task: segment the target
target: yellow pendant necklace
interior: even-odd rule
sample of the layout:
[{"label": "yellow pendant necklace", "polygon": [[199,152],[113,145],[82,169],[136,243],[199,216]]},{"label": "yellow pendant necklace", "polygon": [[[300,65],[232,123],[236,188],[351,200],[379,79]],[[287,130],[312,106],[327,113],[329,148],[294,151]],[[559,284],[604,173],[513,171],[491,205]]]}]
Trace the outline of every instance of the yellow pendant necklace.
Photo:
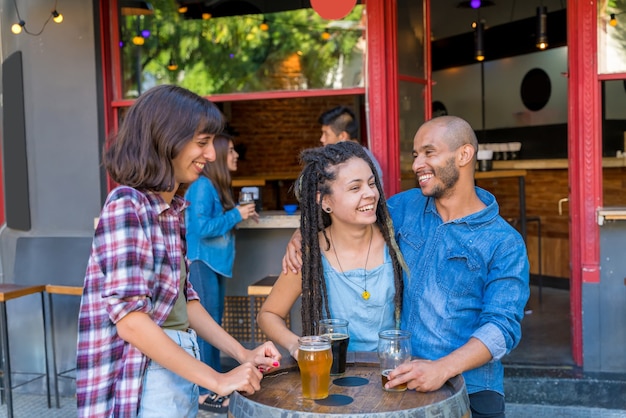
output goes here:
[{"label": "yellow pendant necklace", "polygon": [[355,285],[359,287],[364,291],[361,294],[361,296],[364,300],[368,300],[371,295],[367,288],[367,264],[369,257],[371,247],[373,238],[373,226],[369,229],[371,230],[370,239],[367,252],[366,257],[363,276],[364,280],[364,285],[362,286],[357,283],[346,276],[339,260],[336,247],[334,244],[332,233],[332,228],[333,227],[329,228],[330,237],[333,248],[334,255],[340,270],[344,278]]}]

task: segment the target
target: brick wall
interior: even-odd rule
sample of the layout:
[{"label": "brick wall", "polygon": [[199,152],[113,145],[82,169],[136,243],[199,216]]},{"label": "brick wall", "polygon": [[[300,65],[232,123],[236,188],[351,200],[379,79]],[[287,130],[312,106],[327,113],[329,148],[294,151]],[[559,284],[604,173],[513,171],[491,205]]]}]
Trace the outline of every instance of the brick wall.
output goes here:
[{"label": "brick wall", "polygon": [[[321,128],[317,121],[321,113],[338,105],[350,106],[358,115],[362,98],[358,95],[340,96],[242,101],[226,103],[224,111],[232,127],[237,133],[235,143],[246,148],[245,156],[239,160],[236,176],[251,176],[269,174],[283,174],[296,175],[300,172],[299,155],[301,150],[320,145]],[[276,195],[277,191],[281,194],[280,203],[296,203],[295,198],[290,191],[291,181],[286,181],[279,184],[271,181],[263,190],[263,206],[265,210],[275,210],[279,201]]]}]

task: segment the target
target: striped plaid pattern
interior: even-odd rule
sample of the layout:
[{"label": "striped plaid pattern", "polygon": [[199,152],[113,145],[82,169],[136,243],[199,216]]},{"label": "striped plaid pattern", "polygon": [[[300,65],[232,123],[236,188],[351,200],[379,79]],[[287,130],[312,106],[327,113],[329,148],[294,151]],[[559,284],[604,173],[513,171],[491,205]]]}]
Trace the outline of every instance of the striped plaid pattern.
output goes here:
[{"label": "striped plaid pattern", "polygon": [[[176,195],[169,205],[156,193],[121,186],[110,192],[102,211],[95,233],[85,279],[80,309],[77,354],[77,400],[79,417],[136,417],[138,409],[142,380],[148,360],[139,350],[125,342],[117,334],[115,324],[127,314],[137,311],[147,313],[159,325],[163,324],[178,297],[182,257],[186,250],[184,212],[188,202]],[[186,300],[199,299],[187,281]]]}]

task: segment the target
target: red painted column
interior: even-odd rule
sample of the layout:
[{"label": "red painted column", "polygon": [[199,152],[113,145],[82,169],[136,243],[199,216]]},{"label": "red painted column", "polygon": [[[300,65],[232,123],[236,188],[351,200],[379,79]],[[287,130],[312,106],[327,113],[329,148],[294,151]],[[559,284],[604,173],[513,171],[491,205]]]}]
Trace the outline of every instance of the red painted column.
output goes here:
[{"label": "red painted column", "polygon": [[366,4],[368,21],[367,26],[367,80],[366,91],[369,119],[369,147],[382,167],[386,196],[390,196],[400,191],[399,136],[398,95],[397,37],[396,0],[367,0]]},{"label": "red painted column", "polygon": [[596,209],[602,205],[602,159],[600,89],[597,73],[597,5],[595,1],[584,1],[568,0],[567,11],[569,77],[568,84],[568,133],[570,233],[570,260],[571,266],[570,293],[573,357],[577,365],[582,365],[583,360],[582,333],[582,283],[598,283],[600,278],[599,263],[599,230],[596,220]]}]

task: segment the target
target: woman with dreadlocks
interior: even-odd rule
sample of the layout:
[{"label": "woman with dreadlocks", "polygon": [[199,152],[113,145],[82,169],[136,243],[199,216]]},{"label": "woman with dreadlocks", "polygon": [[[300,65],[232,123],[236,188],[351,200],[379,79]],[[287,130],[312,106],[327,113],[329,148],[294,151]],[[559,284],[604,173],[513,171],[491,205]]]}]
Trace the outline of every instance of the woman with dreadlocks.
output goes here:
[{"label": "woman with dreadlocks", "polygon": [[302,295],[302,320],[303,336],[316,334],[318,321],[327,318],[340,318],[349,320],[349,351],[376,351],[379,329],[398,328],[403,287],[402,274],[403,260],[394,239],[394,233],[377,172],[371,160],[359,144],[346,141],[335,144],[303,151],[301,157],[303,168],[294,186],[301,211],[302,258],[303,266],[300,273],[289,271],[280,275],[258,316],[258,324],[270,339],[287,349],[293,357],[297,358],[298,336],[286,327],[285,319],[298,297]]}]

